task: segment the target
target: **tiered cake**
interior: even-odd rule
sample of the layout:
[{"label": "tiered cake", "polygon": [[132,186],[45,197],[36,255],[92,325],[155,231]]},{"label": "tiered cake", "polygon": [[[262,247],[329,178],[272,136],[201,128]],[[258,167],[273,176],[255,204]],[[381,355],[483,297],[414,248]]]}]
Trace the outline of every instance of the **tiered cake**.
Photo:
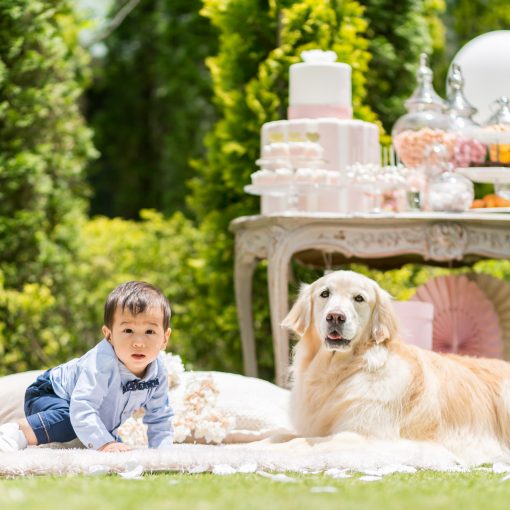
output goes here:
[{"label": "tiered cake", "polygon": [[321,145],[322,168],[340,173],[336,185],[345,188],[345,197],[338,208],[334,206],[337,212],[349,212],[350,208],[346,190],[346,168],[354,163],[371,164],[380,164],[379,131],[377,125],[352,118],[351,87],[351,68],[348,64],[336,62],[336,53],[329,51],[311,50],[302,53],[303,62],[295,64],[290,67],[288,120],[275,121],[264,124],[261,131],[261,160],[266,161],[278,154],[288,145],[291,152],[297,147],[309,145]]}]

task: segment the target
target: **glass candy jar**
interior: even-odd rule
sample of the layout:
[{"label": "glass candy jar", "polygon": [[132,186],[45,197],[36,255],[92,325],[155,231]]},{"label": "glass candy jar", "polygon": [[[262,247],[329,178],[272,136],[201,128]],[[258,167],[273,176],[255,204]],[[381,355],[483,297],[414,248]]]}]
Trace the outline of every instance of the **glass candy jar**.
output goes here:
[{"label": "glass candy jar", "polygon": [[[485,125],[484,132],[490,131],[490,135],[491,143],[489,147],[490,166],[506,167],[510,167],[510,100],[507,96],[503,96],[494,101],[497,108],[494,114],[488,120]],[[501,197],[508,200],[510,199],[510,183],[506,182],[499,182],[494,185],[495,193]],[[510,172],[510,168],[502,170],[504,172]]]},{"label": "glass candy jar", "polygon": [[489,148],[490,158],[491,163],[498,166],[503,166],[510,165],[510,99],[506,96],[502,96],[495,101],[496,111],[487,121],[484,128],[484,133],[490,133],[494,138]]},{"label": "glass candy jar", "polygon": [[470,209],[474,198],[474,190],[473,183],[469,179],[458,173],[447,171],[436,176],[429,182],[428,193],[428,206],[430,210],[435,211],[461,212]]},{"label": "glass candy jar", "polygon": [[450,160],[454,167],[458,167],[481,166],[486,159],[487,151],[487,147],[473,136],[479,126],[472,118],[478,110],[470,104],[464,94],[464,79],[459,64],[452,63],[447,80],[448,89],[447,102],[447,113],[451,122],[451,128],[455,135],[455,140]]},{"label": "glass candy jar", "polygon": [[392,130],[392,138],[398,158],[403,162],[406,167],[416,167],[422,164],[425,152],[428,146],[435,143],[440,143],[446,146],[453,152],[454,136],[450,134],[452,123],[450,117],[445,113],[446,103],[438,95],[433,88],[432,81],[433,76],[432,71],[427,64],[427,55],[422,53],[420,57],[420,64],[416,75],[417,86],[412,95],[405,103],[408,112],[398,119]]}]

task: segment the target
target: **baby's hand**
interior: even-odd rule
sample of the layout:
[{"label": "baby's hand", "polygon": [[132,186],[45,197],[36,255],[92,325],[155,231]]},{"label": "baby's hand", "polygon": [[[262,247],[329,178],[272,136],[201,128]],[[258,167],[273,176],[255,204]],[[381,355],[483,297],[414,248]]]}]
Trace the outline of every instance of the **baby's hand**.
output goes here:
[{"label": "baby's hand", "polygon": [[118,442],[111,442],[104,445],[98,449],[98,451],[109,452],[122,452],[131,451],[131,449],[128,445]]}]

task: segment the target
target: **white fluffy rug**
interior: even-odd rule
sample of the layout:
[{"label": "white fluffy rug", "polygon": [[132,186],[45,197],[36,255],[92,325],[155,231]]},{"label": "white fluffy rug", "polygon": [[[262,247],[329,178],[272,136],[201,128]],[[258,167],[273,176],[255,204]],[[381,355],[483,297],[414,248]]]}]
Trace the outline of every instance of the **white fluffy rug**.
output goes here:
[{"label": "white fluffy rug", "polygon": [[166,471],[195,473],[208,471],[220,474],[227,472],[283,471],[302,472],[322,472],[333,468],[364,471],[368,469],[391,470],[391,466],[403,466],[402,471],[407,467],[449,471],[457,471],[471,468],[482,463],[510,462],[510,457],[496,453],[483,455],[473,449],[464,450],[469,454],[459,457],[439,445],[401,440],[388,442],[364,439],[354,434],[345,433],[333,437],[310,441],[303,439],[275,443],[268,441],[239,445],[215,445],[179,444],[164,450],[137,449],[127,453],[104,453],[91,450],[35,447],[15,453],[0,453],[0,476],[89,474],[122,473],[137,468],[146,472]]},{"label": "white fluffy rug", "polygon": [[[308,439],[300,438],[290,440],[274,435],[292,431],[288,416],[288,391],[264,381],[235,374],[213,372],[203,373],[181,373],[182,383],[171,395],[176,411],[175,427],[176,439],[191,441],[197,439],[230,443],[218,445],[179,444],[162,451],[138,448],[126,453],[105,453],[73,448],[71,444],[48,447],[34,447],[17,453],[0,453],[0,476],[18,476],[38,474],[66,475],[80,474],[123,473],[135,469],[135,473],[156,471],[203,472],[223,473],[232,472],[302,472],[339,470],[391,472],[397,470],[429,469],[455,471],[485,464],[501,463],[510,464],[510,454],[489,438],[475,442],[467,440],[468,435],[460,433],[448,442],[450,450],[437,444],[402,440],[386,441],[368,439],[353,433],[342,433],[332,437]],[[0,423],[13,421],[23,417],[23,399],[25,389],[40,372],[27,372],[0,378]],[[136,424],[125,422],[123,439],[128,445],[144,444],[145,436]],[[273,438],[255,442],[247,442],[269,436]],[[193,423],[190,431],[181,425]],[[193,402],[194,406],[182,406],[183,402]],[[195,405],[201,401],[202,407]]]}]

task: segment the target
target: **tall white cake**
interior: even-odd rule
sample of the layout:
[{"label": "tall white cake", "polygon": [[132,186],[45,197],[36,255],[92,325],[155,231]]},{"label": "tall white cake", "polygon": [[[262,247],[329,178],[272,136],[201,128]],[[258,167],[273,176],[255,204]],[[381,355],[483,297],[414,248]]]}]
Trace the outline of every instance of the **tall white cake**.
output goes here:
[{"label": "tall white cake", "polygon": [[324,52],[319,49],[301,53],[304,62],[291,65],[289,71],[289,104],[288,119],[332,117],[352,119],[351,78],[351,68],[348,64],[336,62],[336,55],[333,51]]},{"label": "tall white cake", "polygon": [[[336,53],[313,50],[302,53],[303,62],[290,66],[289,99],[288,119],[266,123],[261,128],[261,154],[262,160],[271,145],[276,143],[313,142],[319,143],[323,148],[324,168],[340,172],[340,182],[346,184],[345,169],[354,163],[371,164],[380,164],[379,130],[376,124],[352,119],[351,80],[351,69],[348,64],[336,62]],[[342,207],[344,213],[350,209],[347,199]]]}]

